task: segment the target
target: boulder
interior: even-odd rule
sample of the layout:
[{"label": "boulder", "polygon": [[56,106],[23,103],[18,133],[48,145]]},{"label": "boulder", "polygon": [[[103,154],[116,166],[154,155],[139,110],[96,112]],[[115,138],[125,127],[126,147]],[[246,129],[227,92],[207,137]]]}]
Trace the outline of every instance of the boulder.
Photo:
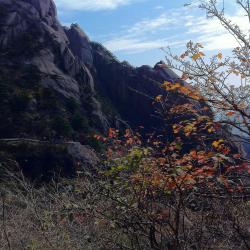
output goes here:
[{"label": "boulder", "polygon": [[67,143],[67,149],[68,153],[73,159],[75,163],[75,165],[80,166],[84,169],[87,167],[91,168],[89,169],[93,168],[93,169],[99,165],[97,164],[101,162],[100,161],[95,152],[91,147],[84,145],[78,142],[69,142],[71,143]]}]

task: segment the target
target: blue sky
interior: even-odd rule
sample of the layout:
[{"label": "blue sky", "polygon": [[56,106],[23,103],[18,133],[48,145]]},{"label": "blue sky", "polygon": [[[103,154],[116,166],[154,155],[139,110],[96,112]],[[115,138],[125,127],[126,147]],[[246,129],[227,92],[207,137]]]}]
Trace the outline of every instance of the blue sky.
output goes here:
[{"label": "blue sky", "polygon": [[[205,13],[197,8],[195,4],[187,7],[183,6],[190,0],[55,0],[58,10],[59,19],[63,25],[69,25],[77,22],[93,41],[101,42],[117,56],[121,61],[126,60],[136,66],[144,64],[154,65],[154,64],[165,57],[164,53],[159,48],[169,46],[176,52],[181,53],[184,49],[184,44],[190,40],[203,43],[208,54],[231,49],[236,45],[234,40],[229,36],[216,20],[206,19]],[[243,29],[247,29],[247,20],[237,8],[233,0],[225,0],[227,14],[234,22],[239,24]]]}]

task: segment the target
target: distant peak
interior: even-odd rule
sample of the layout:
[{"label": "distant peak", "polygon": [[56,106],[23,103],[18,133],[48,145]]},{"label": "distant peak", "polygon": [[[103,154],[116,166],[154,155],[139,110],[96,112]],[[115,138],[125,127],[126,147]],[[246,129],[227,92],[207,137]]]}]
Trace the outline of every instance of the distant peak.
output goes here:
[{"label": "distant peak", "polygon": [[162,61],[157,62],[154,67],[155,68],[160,68],[158,67],[163,68],[167,68],[167,66],[164,61],[160,60]]}]

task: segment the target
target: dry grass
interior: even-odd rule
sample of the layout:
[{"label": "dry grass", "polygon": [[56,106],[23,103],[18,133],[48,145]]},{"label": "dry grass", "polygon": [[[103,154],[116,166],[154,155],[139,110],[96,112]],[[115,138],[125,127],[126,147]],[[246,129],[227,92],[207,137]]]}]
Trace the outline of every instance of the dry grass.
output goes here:
[{"label": "dry grass", "polygon": [[[105,188],[98,180],[88,177],[83,177],[73,180],[63,180],[59,183],[55,183],[45,186],[35,187],[23,178],[12,176],[7,184],[1,184],[0,221],[0,249],[26,249],[33,250],[89,249],[168,249],[172,250],[183,249],[219,249],[249,249],[250,243],[250,207],[248,202],[212,199],[205,200],[207,209],[196,211],[187,207],[183,208],[180,212],[184,224],[180,226],[178,236],[181,243],[179,247],[170,244],[175,237],[175,222],[170,219],[176,211],[175,202],[165,203],[165,210],[169,211],[165,219],[160,222],[151,216],[147,209],[136,207],[121,207],[115,197],[122,194],[117,189],[110,193],[104,192]],[[154,235],[156,241],[162,244],[151,245],[152,223],[154,223],[156,231]],[[163,202],[161,205],[156,204],[154,209],[162,207]]]}]

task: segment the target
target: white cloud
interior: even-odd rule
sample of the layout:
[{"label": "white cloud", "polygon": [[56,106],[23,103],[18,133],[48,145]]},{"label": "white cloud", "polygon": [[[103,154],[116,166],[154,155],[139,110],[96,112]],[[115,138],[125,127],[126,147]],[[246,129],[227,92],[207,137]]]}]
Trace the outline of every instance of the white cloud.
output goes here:
[{"label": "white cloud", "polygon": [[[187,34],[192,35],[198,40],[204,44],[206,50],[230,49],[231,49],[239,45],[237,42],[222,25],[217,19],[206,19],[205,17],[196,18],[196,21],[192,23],[192,22],[186,24],[187,29]],[[249,26],[248,19],[242,11],[237,11],[235,15],[227,16],[227,18],[231,20],[233,24],[237,24],[244,33],[247,34]]]},{"label": "white cloud", "polygon": [[110,10],[115,9],[121,6],[133,3],[136,0],[69,0],[55,0],[59,8],[63,9],[72,10],[87,10],[91,11],[106,10]]},{"label": "white cloud", "polygon": [[120,37],[122,38],[117,38],[104,43],[104,46],[113,51],[114,52],[118,51],[122,51],[128,53],[139,53],[147,50],[158,49],[166,46],[166,44],[169,46],[178,46],[186,42],[182,41],[172,42],[171,43],[169,39],[160,39],[144,40],[137,38],[132,38]]},{"label": "white cloud", "polygon": [[150,20],[143,20],[133,25],[128,31],[128,32],[132,34],[137,33],[135,34],[141,33],[152,32],[157,30],[162,29],[169,27],[169,25],[173,25],[176,24],[177,20],[174,18],[172,18],[164,13],[165,14],[161,14],[160,16]]},{"label": "white cloud", "polygon": [[160,5],[156,6],[153,8],[156,10],[164,10],[164,7]]},{"label": "white cloud", "polygon": [[[161,14],[157,17],[150,19],[144,19],[136,23],[119,34],[110,37],[104,44],[109,49],[115,52],[120,51],[128,53],[134,53],[146,50],[156,49],[162,47],[171,46],[175,48],[181,46],[182,43],[183,47],[187,41],[192,40],[195,42],[200,42],[204,44],[206,50],[215,50],[232,49],[238,45],[235,39],[225,29],[217,19],[207,19],[205,13],[197,12],[195,8],[180,8],[177,9],[166,11]],[[241,10],[235,8],[235,14],[227,16],[233,23],[238,24],[242,31],[246,33],[248,32],[249,24],[247,18]],[[172,34],[170,38],[168,34]]]},{"label": "white cloud", "polygon": [[127,53],[138,53],[147,50],[158,49],[162,47],[173,45],[178,45],[181,43],[177,41],[171,41],[171,38],[154,38],[149,36],[157,32],[165,30],[163,33],[172,26],[176,25],[178,23],[178,19],[173,17],[172,15],[167,15],[166,13],[162,13],[162,14],[155,18],[151,19],[144,19],[136,23],[130,27],[123,31],[122,35],[120,34],[112,37],[107,41],[103,43],[106,47],[114,52],[120,51],[124,51]]}]

